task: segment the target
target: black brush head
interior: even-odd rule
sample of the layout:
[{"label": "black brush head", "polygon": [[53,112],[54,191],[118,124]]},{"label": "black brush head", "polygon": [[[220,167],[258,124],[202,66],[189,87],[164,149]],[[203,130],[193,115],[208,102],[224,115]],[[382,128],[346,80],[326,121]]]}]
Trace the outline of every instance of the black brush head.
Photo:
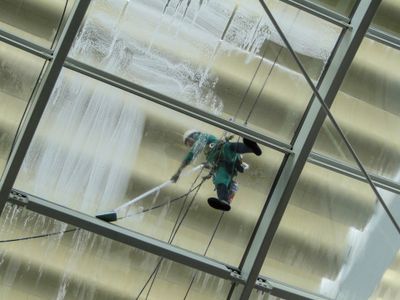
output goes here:
[{"label": "black brush head", "polygon": [[96,218],[100,219],[107,222],[113,222],[117,220],[117,213],[113,211],[109,212],[107,212],[99,214],[96,215]]}]

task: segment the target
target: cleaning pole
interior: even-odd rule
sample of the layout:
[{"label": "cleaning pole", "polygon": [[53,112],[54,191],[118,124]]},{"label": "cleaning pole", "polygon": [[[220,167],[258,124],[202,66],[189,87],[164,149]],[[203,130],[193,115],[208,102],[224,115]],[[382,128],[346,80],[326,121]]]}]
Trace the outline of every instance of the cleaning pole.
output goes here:
[{"label": "cleaning pole", "polygon": [[[107,222],[111,222],[115,221],[119,218],[122,211],[127,209],[132,205],[152,194],[157,192],[157,193],[162,189],[174,183],[171,179],[159,185],[142,194],[127,202],[116,208],[111,211],[100,213],[96,215],[96,218],[100,219]],[[189,175],[197,171],[198,170],[203,168],[204,164],[201,164],[186,172],[182,172],[181,176],[180,177]]]}]

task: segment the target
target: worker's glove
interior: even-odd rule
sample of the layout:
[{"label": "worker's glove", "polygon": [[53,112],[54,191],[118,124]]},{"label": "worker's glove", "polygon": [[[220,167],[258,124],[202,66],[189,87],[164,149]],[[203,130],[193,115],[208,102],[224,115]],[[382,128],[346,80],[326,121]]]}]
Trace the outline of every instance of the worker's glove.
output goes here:
[{"label": "worker's glove", "polygon": [[203,168],[207,169],[211,169],[212,167],[212,165],[210,163],[206,162],[203,163]]},{"label": "worker's glove", "polygon": [[181,172],[180,170],[178,171],[172,176],[170,180],[174,183],[176,183],[180,176]]},{"label": "worker's glove", "polygon": [[207,180],[211,178],[212,176],[212,175],[210,172],[208,175],[201,177],[205,180]]}]

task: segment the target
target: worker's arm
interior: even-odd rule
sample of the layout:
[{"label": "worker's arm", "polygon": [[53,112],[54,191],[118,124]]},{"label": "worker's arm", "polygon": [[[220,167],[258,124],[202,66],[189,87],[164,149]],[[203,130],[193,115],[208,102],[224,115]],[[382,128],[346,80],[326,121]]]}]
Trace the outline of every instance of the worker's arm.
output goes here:
[{"label": "worker's arm", "polygon": [[210,136],[213,141],[214,137],[206,134],[202,134],[196,141],[194,145],[191,148],[182,162],[176,173],[172,176],[170,180],[173,182],[177,182],[183,169],[187,166],[198,156],[200,152],[202,152],[204,148],[209,142]]},{"label": "worker's arm", "polygon": [[184,160],[181,164],[179,168],[176,173],[172,176],[170,180],[175,183],[179,178],[181,173],[186,166],[190,164],[190,161],[188,161]]}]

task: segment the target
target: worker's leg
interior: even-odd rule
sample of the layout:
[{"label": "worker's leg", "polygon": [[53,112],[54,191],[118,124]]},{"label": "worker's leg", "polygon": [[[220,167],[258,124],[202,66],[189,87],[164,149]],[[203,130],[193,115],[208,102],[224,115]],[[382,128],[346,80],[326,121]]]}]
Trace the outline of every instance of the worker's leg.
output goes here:
[{"label": "worker's leg", "polygon": [[217,197],[219,198],[209,198],[208,201],[209,205],[213,207],[214,208],[225,211],[229,211],[231,209],[229,199],[229,194],[228,187],[231,180],[231,176],[230,175],[226,170],[226,169],[222,167],[218,167],[216,171],[213,178],[213,182],[216,188],[217,192]]},{"label": "worker's leg", "polygon": [[246,139],[242,140],[245,142],[241,143],[239,142],[231,143],[230,144],[230,150],[236,153],[240,154],[249,153],[253,153],[257,155],[258,156],[262,154],[262,150],[260,148],[256,143]]},{"label": "worker's leg", "polygon": [[228,186],[227,186],[224,184],[218,184],[216,187],[218,199],[221,201],[228,201],[229,203],[228,199],[229,197]]},{"label": "worker's leg", "polygon": [[231,209],[230,202],[228,199],[228,189],[227,185],[223,184],[218,184],[217,186],[216,184],[217,194],[218,198],[210,197],[207,201],[210,206],[216,209],[224,211],[228,211]]}]

